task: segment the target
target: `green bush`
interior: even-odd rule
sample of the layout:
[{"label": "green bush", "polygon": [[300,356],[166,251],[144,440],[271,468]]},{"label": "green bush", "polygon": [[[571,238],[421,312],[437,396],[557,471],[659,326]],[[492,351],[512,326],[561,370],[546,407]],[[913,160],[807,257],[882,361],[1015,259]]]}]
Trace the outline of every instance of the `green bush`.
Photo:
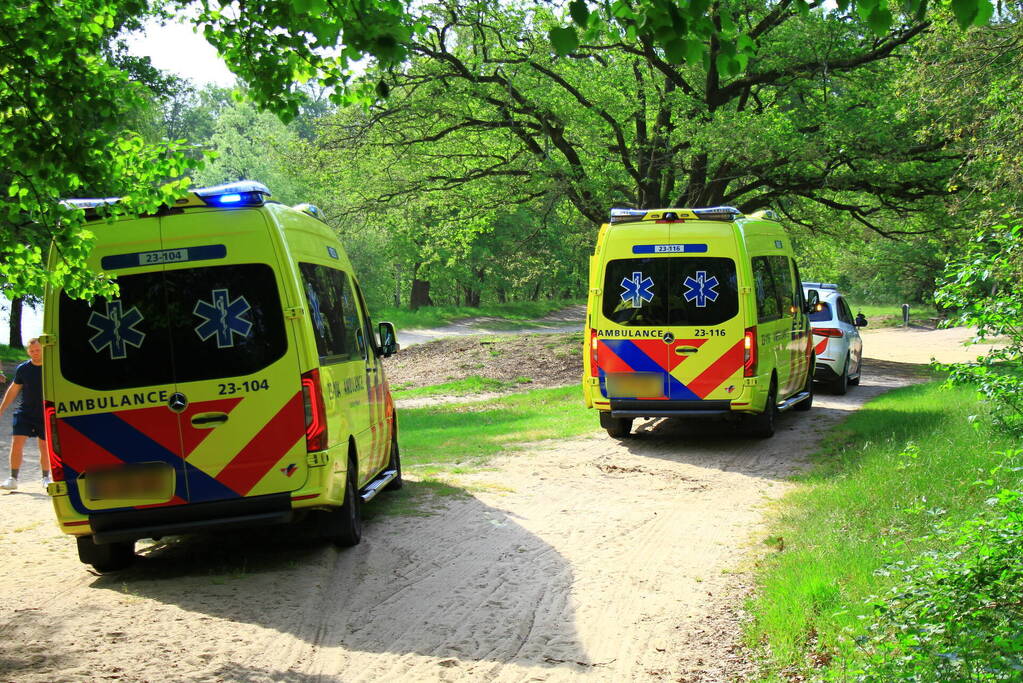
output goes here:
[{"label": "green bush", "polygon": [[[860,640],[870,655],[858,677],[864,681],[918,681],[922,683],[953,681],[1023,681],[1023,494],[1023,490],[1001,489],[989,499],[990,513],[964,523],[952,531],[937,528],[934,533],[946,535],[945,550],[923,553],[912,563],[897,562],[882,573],[897,577],[897,583],[884,598],[874,601],[874,618],[869,635]],[[1023,450],[1007,454],[1009,459],[1018,459]]]},{"label": "green bush", "polygon": [[935,295],[938,304],[958,310],[958,315],[951,323],[977,327],[978,340],[997,338],[1002,344],[974,363],[950,366],[949,382],[955,384],[975,384],[985,398],[995,425],[1010,433],[1023,434],[1023,382],[1019,379],[1023,371],[1023,221],[1009,221],[1016,224],[1002,224],[978,231],[960,260],[949,263],[942,286]]}]

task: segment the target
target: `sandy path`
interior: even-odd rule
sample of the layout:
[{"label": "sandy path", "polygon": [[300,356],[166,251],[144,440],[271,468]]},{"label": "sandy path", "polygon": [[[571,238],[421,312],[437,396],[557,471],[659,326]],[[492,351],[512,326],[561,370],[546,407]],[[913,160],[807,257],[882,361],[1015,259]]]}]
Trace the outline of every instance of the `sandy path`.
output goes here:
[{"label": "sandy path", "polygon": [[[344,552],[318,543],[301,527],[216,537],[194,537],[148,548],[134,569],[110,576],[95,576],[78,563],[71,542],[56,530],[49,504],[37,482],[0,498],[3,521],[0,544],[6,578],[0,586],[0,681],[429,681],[636,680],[715,681],[747,679],[749,666],[736,646],[747,573],[762,546],[764,505],[792,487],[785,478],[802,466],[824,431],[873,396],[907,382],[903,355],[927,345],[948,349],[950,341],[906,337],[913,332],[880,331],[865,340],[868,356],[884,356],[887,362],[867,361],[863,384],[844,397],[820,396],[811,414],[785,413],[775,438],[761,442],[738,436],[730,426],[647,421],[634,439],[618,444],[596,431],[588,437],[536,445],[452,483],[469,493],[427,501],[428,516],[391,516],[395,497],[378,499],[362,545]],[[0,444],[5,450],[9,424],[5,418]],[[409,483],[408,490],[422,493],[426,486]]]}]

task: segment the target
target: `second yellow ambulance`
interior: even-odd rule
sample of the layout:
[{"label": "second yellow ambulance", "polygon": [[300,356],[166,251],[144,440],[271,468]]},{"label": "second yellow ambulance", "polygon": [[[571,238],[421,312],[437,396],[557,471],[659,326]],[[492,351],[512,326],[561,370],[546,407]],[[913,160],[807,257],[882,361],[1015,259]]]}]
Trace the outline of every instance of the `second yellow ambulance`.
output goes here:
[{"label": "second yellow ambulance", "polygon": [[747,216],[730,207],[640,210],[613,209],[610,222],[602,226],[591,261],[586,326],[583,389],[587,406],[598,410],[601,424],[613,438],[629,436],[634,419],[648,417],[741,419],[754,436],[772,436],[778,412],[789,409],[808,410],[812,403],[814,359],[807,313],[816,305],[817,291],[804,295],[789,236],[769,212]]}]

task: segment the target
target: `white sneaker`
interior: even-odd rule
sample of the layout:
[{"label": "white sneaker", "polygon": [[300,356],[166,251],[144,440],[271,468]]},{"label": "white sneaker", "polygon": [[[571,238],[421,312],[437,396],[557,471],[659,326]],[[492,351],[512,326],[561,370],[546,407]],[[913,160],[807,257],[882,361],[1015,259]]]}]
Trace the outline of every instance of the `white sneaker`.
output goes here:
[{"label": "white sneaker", "polygon": [[18,480],[12,477],[9,477],[0,484],[0,489],[9,490],[16,490],[18,487]]},{"label": "white sneaker", "polygon": [[41,481],[42,485],[45,489],[49,484],[53,483],[53,479],[50,475],[46,475],[42,477]]}]

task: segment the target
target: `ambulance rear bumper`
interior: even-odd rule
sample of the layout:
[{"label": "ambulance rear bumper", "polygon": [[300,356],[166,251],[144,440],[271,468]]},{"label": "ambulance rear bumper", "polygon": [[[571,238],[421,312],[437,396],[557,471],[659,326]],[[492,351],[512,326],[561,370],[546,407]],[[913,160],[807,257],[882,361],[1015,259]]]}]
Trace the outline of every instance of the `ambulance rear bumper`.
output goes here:
[{"label": "ambulance rear bumper", "polygon": [[239,499],[165,507],[94,514],[89,517],[95,543],[104,544],[204,531],[219,531],[291,522],[294,517],[289,493],[283,493]]},{"label": "ambulance rear bumper", "polygon": [[655,417],[678,418],[702,418],[733,415],[729,400],[667,401],[663,400],[611,400],[610,405],[612,418],[649,418]]}]

